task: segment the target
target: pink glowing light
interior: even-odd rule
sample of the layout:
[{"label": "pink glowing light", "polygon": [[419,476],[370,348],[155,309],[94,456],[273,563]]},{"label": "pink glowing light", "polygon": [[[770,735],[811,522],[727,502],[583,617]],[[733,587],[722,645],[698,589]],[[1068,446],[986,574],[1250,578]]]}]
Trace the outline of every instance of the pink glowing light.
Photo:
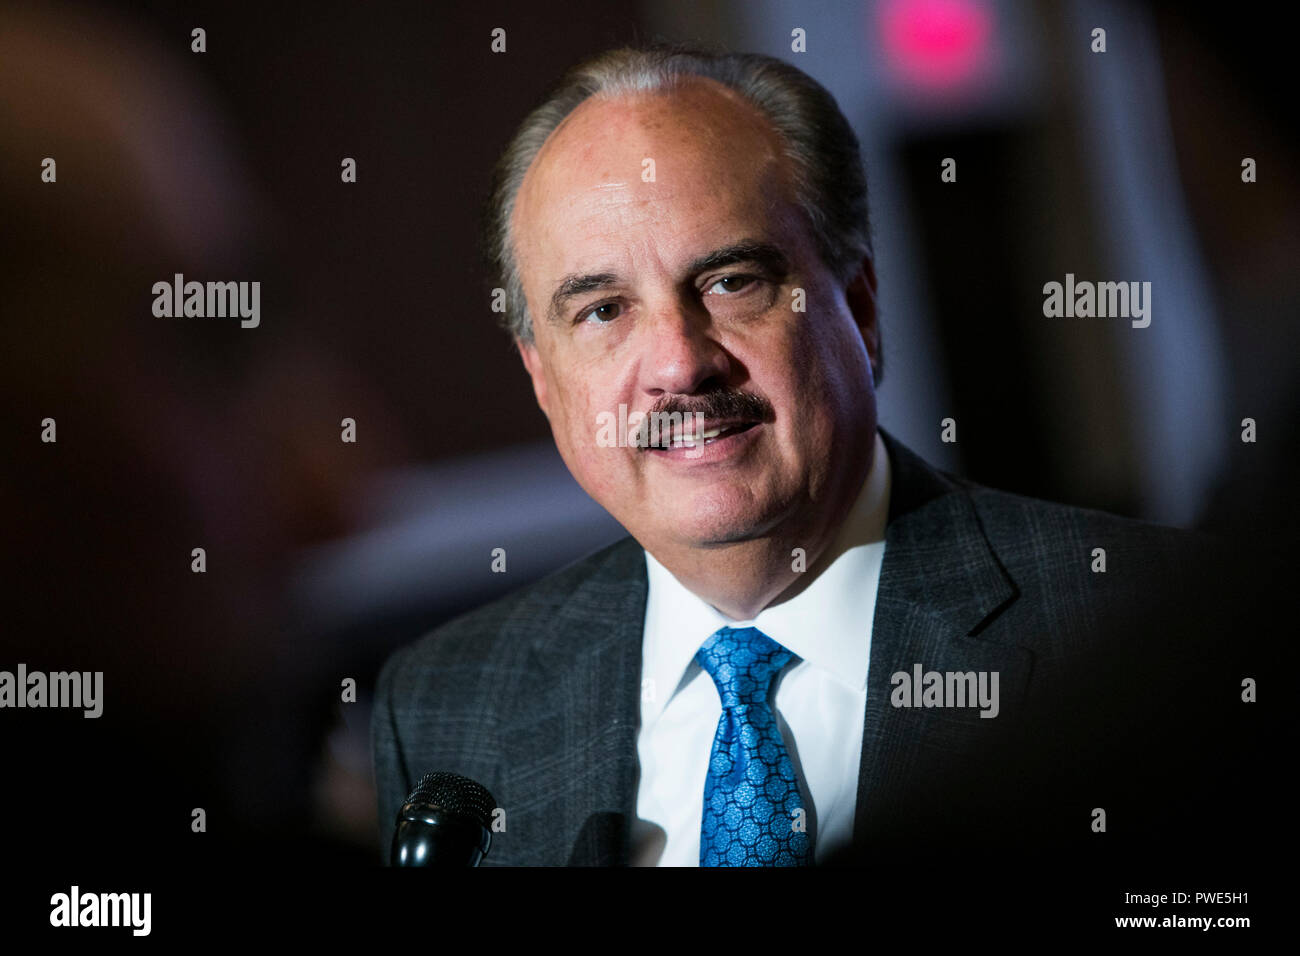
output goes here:
[{"label": "pink glowing light", "polygon": [[936,91],[963,86],[977,77],[987,65],[993,31],[993,15],[988,5],[977,0],[885,0],[877,7],[879,35],[888,66],[902,81]]}]

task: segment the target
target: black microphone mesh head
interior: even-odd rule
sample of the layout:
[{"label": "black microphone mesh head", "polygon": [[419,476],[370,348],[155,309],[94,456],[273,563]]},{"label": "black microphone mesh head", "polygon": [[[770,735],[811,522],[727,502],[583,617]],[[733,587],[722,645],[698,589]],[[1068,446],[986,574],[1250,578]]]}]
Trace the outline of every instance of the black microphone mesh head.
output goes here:
[{"label": "black microphone mesh head", "polygon": [[496,802],[488,790],[476,782],[460,775],[444,771],[434,771],[423,776],[408,798],[407,803],[418,802],[431,804],[447,812],[467,816],[475,820],[485,828],[490,828],[492,813],[496,806]]}]

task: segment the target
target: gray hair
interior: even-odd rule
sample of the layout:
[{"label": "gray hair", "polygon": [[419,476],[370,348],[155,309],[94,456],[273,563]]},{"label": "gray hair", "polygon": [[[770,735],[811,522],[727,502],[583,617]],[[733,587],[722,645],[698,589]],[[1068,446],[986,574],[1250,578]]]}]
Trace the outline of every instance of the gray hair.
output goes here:
[{"label": "gray hair", "polygon": [[510,235],[510,221],[518,191],[527,171],[548,137],[577,106],[593,95],[612,96],[671,90],[694,76],[717,80],[755,106],[771,123],[785,144],[786,157],[792,162],[796,200],[806,216],[822,260],[842,284],[850,280],[865,256],[872,256],[866,177],[855,133],[828,91],[804,72],[780,60],[760,54],[723,54],[679,47],[653,46],[645,48],[620,48],[597,55],[570,68],[523,121],[495,167],[486,217],[485,250],[491,269],[505,291],[504,329],[525,342],[531,342],[533,332]]}]

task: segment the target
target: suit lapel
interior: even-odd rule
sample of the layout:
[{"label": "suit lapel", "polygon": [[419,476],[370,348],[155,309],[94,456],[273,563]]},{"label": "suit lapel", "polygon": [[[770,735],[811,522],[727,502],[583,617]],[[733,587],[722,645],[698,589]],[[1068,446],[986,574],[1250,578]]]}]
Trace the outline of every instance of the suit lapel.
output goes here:
[{"label": "suit lapel", "polygon": [[936,471],[882,430],[893,468],[886,542],[871,639],[867,700],[855,819],[855,842],[886,834],[919,791],[934,790],[931,768],[946,765],[949,756],[978,749],[999,724],[997,719],[980,718],[978,708],[895,708],[891,703],[891,674],[901,671],[911,674],[916,663],[925,671],[999,672],[1000,717],[1005,725],[1019,712],[1033,657],[1027,649],[981,638],[980,633],[1016,596],[1018,591],[987,542],[971,500],[959,484]]},{"label": "suit lapel", "polygon": [[512,706],[507,711],[516,721],[502,731],[509,788],[516,807],[508,826],[521,831],[521,845],[539,847],[538,856],[511,862],[559,865],[624,865],[630,860],[630,830],[635,811],[642,638],[647,588],[643,551],[631,538],[609,549],[594,573],[584,579],[540,625]]}]

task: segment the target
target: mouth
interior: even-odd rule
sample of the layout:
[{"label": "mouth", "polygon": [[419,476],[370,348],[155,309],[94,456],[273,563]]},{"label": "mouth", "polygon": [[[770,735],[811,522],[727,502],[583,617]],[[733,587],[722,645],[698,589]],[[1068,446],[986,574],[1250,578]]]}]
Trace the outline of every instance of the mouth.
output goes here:
[{"label": "mouth", "polygon": [[706,446],[743,433],[755,427],[759,422],[751,420],[710,421],[697,433],[692,422],[683,428],[675,428],[657,443],[648,446],[648,450],[661,451],[696,448],[702,444]]}]

